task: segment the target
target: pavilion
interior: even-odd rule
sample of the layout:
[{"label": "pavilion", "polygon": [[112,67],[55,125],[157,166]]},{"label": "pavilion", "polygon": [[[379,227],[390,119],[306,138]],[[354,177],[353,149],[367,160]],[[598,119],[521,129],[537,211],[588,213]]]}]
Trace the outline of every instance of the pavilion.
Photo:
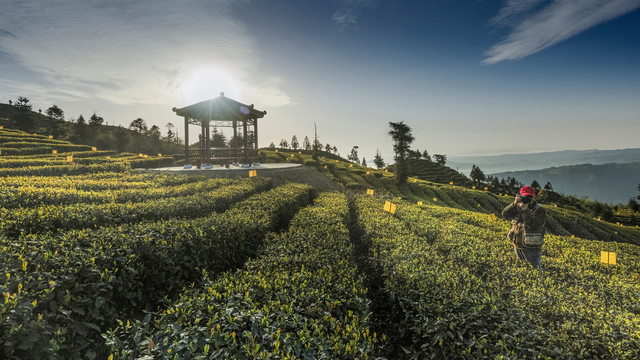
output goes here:
[{"label": "pavilion", "polygon": [[[172,110],[179,116],[184,118],[185,163],[189,165],[193,159],[198,167],[202,164],[220,164],[228,167],[230,163],[238,162],[244,164],[250,164],[257,161],[258,151],[258,119],[263,118],[266,112],[255,109],[253,104],[247,105],[226,97],[222,91],[219,97],[196,103],[179,109],[174,107]],[[233,127],[233,136],[231,140],[231,147],[220,147],[214,148],[210,147],[210,127]],[[195,148],[189,148],[189,124],[200,126],[201,130],[199,145]],[[238,133],[240,128],[242,138],[239,142]]]}]

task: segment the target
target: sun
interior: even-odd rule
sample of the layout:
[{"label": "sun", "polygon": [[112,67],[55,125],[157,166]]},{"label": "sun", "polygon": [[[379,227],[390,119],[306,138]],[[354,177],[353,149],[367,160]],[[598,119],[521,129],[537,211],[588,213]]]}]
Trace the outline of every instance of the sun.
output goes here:
[{"label": "sun", "polygon": [[182,95],[185,101],[192,103],[202,101],[216,97],[223,91],[226,95],[232,95],[237,93],[238,89],[237,81],[226,72],[218,68],[208,67],[195,70],[185,81],[181,87]]}]

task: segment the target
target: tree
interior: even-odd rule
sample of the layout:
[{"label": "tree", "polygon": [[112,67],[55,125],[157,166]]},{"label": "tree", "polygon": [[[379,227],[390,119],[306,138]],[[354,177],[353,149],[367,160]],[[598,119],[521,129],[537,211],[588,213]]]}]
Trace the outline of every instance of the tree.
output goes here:
[{"label": "tree", "polygon": [[335,145],[332,147],[332,151],[334,154],[338,154],[338,150],[336,146]]},{"label": "tree", "polygon": [[105,120],[101,117],[96,115],[96,113],[94,112],[89,121],[89,125],[95,126],[102,125],[104,121]]},{"label": "tree", "polygon": [[537,190],[540,190],[541,188],[540,184],[536,181],[538,180],[533,180],[530,186]]},{"label": "tree", "polygon": [[544,187],[544,190],[551,192],[553,191],[553,188],[550,182],[547,182]]},{"label": "tree", "polygon": [[486,180],[486,177],[482,170],[474,164],[472,167],[470,174],[470,178],[476,183],[479,183]]},{"label": "tree", "polygon": [[57,105],[53,105],[45,111],[48,116],[50,120],[50,132],[52,136],[58,137],[63,134],[62,128],[64,121],[64,113]]},{"label": "tree", "polygon": [[330,144],[328,142],[325,146],[325,150],[327,153],[331,153],[332,148]]},{"label": "tree", "polygon": [[86,125],[86,121],[82,114],[80,114],[76,121],[78,125]]},{"label": "tree", "polygon": [[393,148],[395,153],[396,168],[396,182],[399,184],[405,184],[408,178],[408,170],[406,161],[410,147],[410,145],[415,139],[411,133],[411,128],[402,121],[397,123],[389,122],[390,129],[388,133],[394,142]]},{"label": "tree", "polygon": [[52,120],[64,120],[64,111],[54,104],[45,111],[48,117]]},{"label": "tree", "polygon": [[424,150],[423,154],[422,152],[422,157],[428,161],[430,162],[432,161],[431,157],[427,151],[428,150]]},{"label": "tree", "polygon": [[311,150],[311,144],[309,139],[306,135],[303,141],[303,149],[306,150]]},{"label": "tree", "polygon": [[35,125],[31,112],[32,108],[32,104],[29,104],[29,99],[25,97],[19,96],[17,102],[13,105],[19,110],[15,117],[15,123],[18,128],[24,131],[28,132],[32,131]]},{"label": "tree", "polygon": [[438,164],[444,166],[446,163],[446,155],[442,154],[434,154],[433,157]]},{"label": "tree", "polygon": [[637,212],[640,208],[640,206],[636,200],[632,198],[632,199],[629,200],[628,207],[635,212]]},{"label": "tree", "polygon": [[160,128],[156,125],[154,125],[149,129],[148,134],[151,138],[152,142],[151,152],[154,153],[161,152],[162,150],[161,137],[161,133]]},{"label": "tree", "polygon": [[148,130],[146,122],[141,118],[137,118],[130,123],[129,128],[130,129],[141,134],[145,134]]},{"label": "tree", "polygon": [[367,167],[368,166],[366,161],[365,157],[362,158],[362,163],[360,164],[364,167]]},{"label": "tree", "polygon": [[353,147],[350,154],[347,159],[353,162],[358,163],[359,159],[358,152],[356,147]]},{"label": "tree", "polygon": [[167,142],[171,143],[175,143],[175,135],[176,137],[174,130],[175,128],[173,124],[169,122],[165,126],[167,129],[167,135],[165,139]]},{"label": "tree", "polygon": [[408,159],[414,160],[418,160],[420,159],[422,155],[420,151],[418,150],[409,150],[408,153]]},{"label": "tree", "polygon": [[291,146],[293,150],[297,150],[299,147],[299,143],[297,138],[296,135],[293,135],[291,142]]},{"label": "tree", "polygon": [[269,146],[269,148],[274,149],[275,149],[276,146],[275,145],[272,141]]},{"label": "tree", "polygon": [[20,96],[19,95],[18,100],[14,105],[16,108],[22,111],[30,111],[32,110],[32,106],[33,105],[29,104],[29,99],[25,97]]},{"label": "tree", "polygon": [[374,158],[374,163],[377,168],[377,169],[381,169],[386,165],[380,154],[379,149],[377,149],[376,152],[376,154]]},{"label": "tree", "polygon": [[286,149],[290,148],[289,147],[289,145],[287,141],[288,140],[282,139],[281,139],[280,143],[280,147]]},{"label": "tree", "polygon": [[227,140],[223,133],[220,131],[215,127],[214,127],[211,134],[210,145],[212,147],[226,147],[227,143]]}]

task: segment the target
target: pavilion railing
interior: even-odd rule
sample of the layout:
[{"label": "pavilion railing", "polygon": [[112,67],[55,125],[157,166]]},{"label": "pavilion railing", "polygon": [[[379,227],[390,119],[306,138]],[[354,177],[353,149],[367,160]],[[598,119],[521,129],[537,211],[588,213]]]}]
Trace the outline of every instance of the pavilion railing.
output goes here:
[{"label": "pavilion railing", "polygon": [[204,163],[218,165],[227,165],[237,162],[240,164],[252,164],[258,160],[258,149],[230,148],[190,148],[185,151],[185,156],[189,163],[199,165]]}]

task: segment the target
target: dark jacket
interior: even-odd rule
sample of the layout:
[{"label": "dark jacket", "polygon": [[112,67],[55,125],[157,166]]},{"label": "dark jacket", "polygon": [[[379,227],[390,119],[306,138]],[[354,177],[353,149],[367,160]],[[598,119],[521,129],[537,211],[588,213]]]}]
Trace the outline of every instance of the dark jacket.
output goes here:
[{"label": "dark jacket", "polygon": [[509,238],[517,248],[534,250],[542,247],[544,239],[546,216],[544,208],[534,201],[530,203],[528,208],[524,210],[520,209],[517,204],[512,203],[505,207],[502,212],[502,216],[506,219],[511,221],[512,227],[508,235]]}]

